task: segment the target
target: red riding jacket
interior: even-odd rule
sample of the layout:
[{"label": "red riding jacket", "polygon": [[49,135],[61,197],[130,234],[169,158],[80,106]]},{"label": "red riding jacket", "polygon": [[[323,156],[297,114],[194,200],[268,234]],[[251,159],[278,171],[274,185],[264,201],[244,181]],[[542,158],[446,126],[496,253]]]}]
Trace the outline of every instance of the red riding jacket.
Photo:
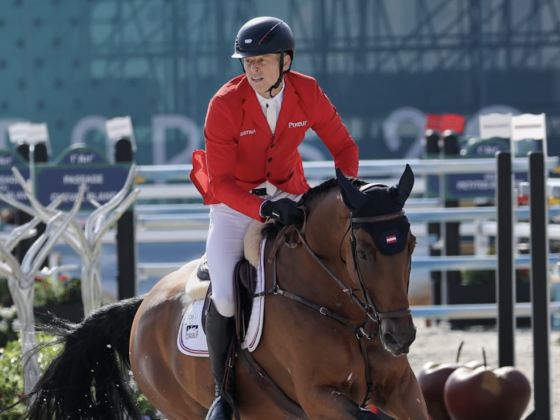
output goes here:
[{"label": "red riding jacket", "polygon": [[204,132],[206,143],[206,152],[199,150],[193,152],[193,169],[190,176],[194,184],[202,195],[206,204],[222,203],[252,218],[263,221],[259,214],[263,199],[249,192],[267,180],[282,191],[294,194],[303,194],[310,188],[304,176],[302,161],[298,148],[307,130],[312,128],[322,140],[334,158],[335,166],[340,168],[345,175],[356,177],[358,170],[358,149],[336,110],[319,86],[314,78],[292,71],[284,75],[285,88],[283,100],[274,136],[271,131],[254,91],[244,75],[236,77],[222,87],[210,101],[206,118]]}]

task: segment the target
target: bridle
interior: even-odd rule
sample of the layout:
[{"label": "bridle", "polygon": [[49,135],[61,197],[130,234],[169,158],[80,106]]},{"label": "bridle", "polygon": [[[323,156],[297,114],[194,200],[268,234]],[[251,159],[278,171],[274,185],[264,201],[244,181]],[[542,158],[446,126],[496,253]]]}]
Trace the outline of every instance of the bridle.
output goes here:
[{"label": "bridle", "polygon": [[[258,297],[269,295],[280,295],[291,299],[317,311],[322,315],[332,318],[342,323],[353,331],[359,341],[362,355],[364,359],[367,388],[365,398],[361,406],[365,407],[371,396],[373,387],[366,350],[366,342],[362,339],[372,340],[378,332],[367,332],[368,324],[380,326],[383,319],[405,317],[411,314],[410,307],[394,311],[384,312],[379,312],[370,296],[361,273],[357,259],[356,239],[354,235],[354,223],[375,223],[394,220],[404,216],[406,212],[402,210],[388,215],[365,217],[354,217],[350,213],[348,226],[341,240],[341,247],[346,235],[350,234],[350,240],[353,263],[360,287],[356,289],[349,287],[327,266],[308,244],[304,235],[305,225],[300,229],[293,225],[283,227],[279,233],[267,261],[273,264],[273,287],[253,296]],[[277,255],[279,248],[283,244],[293,248],[297,246],[298,242],[290,243],[286,241],[286,237],[296,232],[299,240],[314,259],[335,281],[350,298],[367,316],[365,322],[360,326],[356,327],[347,319],[332,312],[327,308],[316,304],[307,299],[281,288],[278,282],[277,267]],[[355,294],[355,290],[360,290],[363,297],[363,301]],[[308,218],[304,207],[304,221]]]},{"label": "bridle", "polygon": [[[360,301],[357,297],[353,299],[372,321],[380,324],[382,319],[404,317],[411,314],[410,307],[394,311],[384,312],[378,311],[368,292],[358,263],[356,246],[357,242],[354,233],[354,223],[372,223],[383,222],[397,219],[406,215],[403,209],[398,212],[387,215],[364,217],[354,217],[350,214],[348,227],[341,241],[339,249],[341,248],[346,235],[350,232],[350,241],[354,270],[357,276],[361,292],[364,297],[364,302]],[[341,258],[344,264],[347,263]],[[352,295],[355,295],[352,289]],[[308,248],[311,253],[312,251]]]}]

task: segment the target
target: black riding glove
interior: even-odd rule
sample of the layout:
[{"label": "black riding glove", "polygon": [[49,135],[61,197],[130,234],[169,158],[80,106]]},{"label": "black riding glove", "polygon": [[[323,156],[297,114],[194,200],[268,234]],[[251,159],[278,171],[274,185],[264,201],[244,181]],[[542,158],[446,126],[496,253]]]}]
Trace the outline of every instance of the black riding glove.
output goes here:
[{"label": "black riding glove", "polygon": [[297,204],[292,200],[288,198],[284,198],[276,201],[272,201],[268,200],[263,203],[261,207],[261,213],[263,217],[273,218],[284,225],[295,225],[303,223],[304,215],[302,210],[297,208]]}]

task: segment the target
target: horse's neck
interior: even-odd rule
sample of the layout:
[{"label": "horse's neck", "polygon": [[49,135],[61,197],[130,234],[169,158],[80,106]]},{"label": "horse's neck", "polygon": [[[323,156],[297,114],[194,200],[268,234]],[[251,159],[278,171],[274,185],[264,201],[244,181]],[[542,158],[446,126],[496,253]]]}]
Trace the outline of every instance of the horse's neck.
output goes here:
[{"label": "horse's neck", "polygon": [[318,254],[329,258],[338,255],[338,249],[346,228],[348,213],[338,192],[338,189],[328,192],[325,196],[311,203],[309,209],[309,213],[306,230],[306,234],[309,243]]}]

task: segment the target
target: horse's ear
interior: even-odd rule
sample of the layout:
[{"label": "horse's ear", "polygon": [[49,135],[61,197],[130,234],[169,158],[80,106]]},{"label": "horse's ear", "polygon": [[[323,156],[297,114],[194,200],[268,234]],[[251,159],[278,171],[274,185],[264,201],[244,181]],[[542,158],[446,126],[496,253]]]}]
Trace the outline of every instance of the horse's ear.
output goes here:
[{"label": "horse's ear", "polygon": [[409,165],[407,163],[406,168],[397,185],[391,188],[391,192],[396,202],[402,207],[405,203],[409,196],[412,190],[414,183],[414,175]]},{"label": "horse's ear", "polygon": [[367,202],[367,196],[352,184],[342,172],[339,168],[336,168],[336,174],[339,186],[342,196],[344,202],[347,208],[353,213],[355,213],[361,209]]}]

